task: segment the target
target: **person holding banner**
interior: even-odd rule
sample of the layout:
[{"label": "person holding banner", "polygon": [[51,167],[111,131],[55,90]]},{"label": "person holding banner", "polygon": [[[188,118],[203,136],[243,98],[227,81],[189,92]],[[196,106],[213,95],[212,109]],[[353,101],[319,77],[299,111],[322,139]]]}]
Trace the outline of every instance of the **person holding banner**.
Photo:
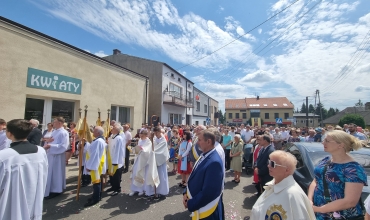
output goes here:
[{"label": "person holding banner", "polygon": [[124,163],[125,153],[126,152],[125,147],[125,141],[120,133],[122,129],[122,127],[119,123],[115,123],[111,131],[112,134],[110,138],[109,136],[108,143],[107,159],[108,165],[108,174],[111,176],[110,181],[112,187],[106,191],[109,192],[114,192],[110,195],[113,196],[118,195],[121,191],[121,186],[120,186],[122,174],[122,168]]},{"label": "person holding banner", "polygon": [[96,126],[94,129],[93,134],[95,138],[92,142],[86,154],[85,167],[86,171],[90,173],[93,186],[93,195],[84,206],[87,207],[97,204],[101,198],[101,191],[102,187],[101,178],[101,174],[105,174],[106,168],[106,160],[105,162],[106,154],[106,144],[105,139],[103,135],[105,130],[100,126]]},{"label": "person holding banner", "polygon": [[223,219],[221,196],[223,192],[224,176],[224,171],[223,167],[224,165],[221,158],[215,148],[215,135],[210,130],[203,130],[198,137],[198,143],[203,153],[201,155],[195,164],[188,180],[188,185],[183,194],[183,205],[192,213],[191,215],[193,219]]}]

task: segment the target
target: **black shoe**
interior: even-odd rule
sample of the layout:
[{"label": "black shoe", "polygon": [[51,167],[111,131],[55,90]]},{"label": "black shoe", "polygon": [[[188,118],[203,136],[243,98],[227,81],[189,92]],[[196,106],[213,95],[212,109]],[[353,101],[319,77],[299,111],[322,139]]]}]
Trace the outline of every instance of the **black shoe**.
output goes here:
[{"label": "black shoe", "polygon": [[128,171],[128,169],[124,169],[123,172],[123,173],[127,173]]},{"label": "black shoe", "polygon": [[160,195],[158,194],[154,196],[153,199],[154,200],[156,201],[160,200]]},{"label": "black shoe", "polygon": [[104,192],[110,192],[114,191],[113,187],[110,188]]},{"label": "black shoe", "polygon": [[88,200],[88,202],[83,206],[86,207],[93,206],[94,205],[98,203],[99,203],[99,201],[95,201],[91,199],[92,200]]},{"label": "black shoe", "polygon": [[62,194],[63,193],[50,193],[49,196],[45,197],[44,196],[44,200],[46,200],[54,198]]},{"label": "black shoe", "polygon": [[119,194],[121,192],[117,191],[114,191],[111,195],[111,196],[115,196]]}]

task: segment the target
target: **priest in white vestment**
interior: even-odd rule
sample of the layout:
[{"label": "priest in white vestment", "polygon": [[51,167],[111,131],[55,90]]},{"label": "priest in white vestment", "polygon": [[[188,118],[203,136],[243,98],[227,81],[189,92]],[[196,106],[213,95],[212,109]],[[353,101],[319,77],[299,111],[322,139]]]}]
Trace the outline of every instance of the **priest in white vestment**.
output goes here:
[{"label": "priest in white vestment", "polygon": [[7,138],[6,133],[6,121],[4,119],[0,119],[0,150],[2,150],[8,148],[10,146],[11,140]]},{"label": "priest in white vestment", "polygon": [[279,150],[277,150],[269,155],[270,159],[268,165],[269,173],[274,179],[266,184],[265,190],[255,203],[252,209],[252,214],[250,218],[252,220],[263,220],[267,219],[288,220],[312,220],[316,219],[312,206],[308,198],[302,189],[295,181],[292,175],[295,170],[297,162],[296,158],[292,154]]},{"label": "priest in white vestment", "polygon": [[21,119],[16,119],[8,122],[7,127],[7,137],[12,140],[12,142],[10,147],[1,151],[0,156],[0,218],[5,220],[15,220],[24,219],[41,220],[42,218],[43,201],[47,178],[48,166],[48,162],[45,150],[41,147],[31,144],[27,141],[27,137],[31,131],[33,127],[29,121]]},{"label": "priest in white vestment", "polygon": [[56,117],[53,122],[54,131],[52,133],[52,137],[46,140],[47,144],[43,147],[47,152],[48,162],[49,166],[47,183],[45,191],[45,199],[50,199],[55,197],[61,194],[66,187],[66,168],[65,151],[67,150],[69,143],[69,135],[67,131],[62,127],[65,122],[64,118],[60,117]]},{"label": "priest in white vestment", "polygon": [[111,132],[112,134],[110,138],[109,136],[108,143],[107,159],[108,165],[108,173],[110,176],[110,182],[112,187],[105,192],[114,192],[110,195],[113,196],[118,195],[121,191],[121,186],[122,168],[124,163],[126,148],[125,150],[126,146],[124,139],[124,133],[120,135],[120,131],[123,130],[121,125],[119,123],[115,123]]},{"label": "priest in white vestment", "polygon": [[158,174],[155,156],[152,147],[152,143],[148,137],[148,130],[144,129],[140,131],[140,138],[138,142],[138,146],[137,146],[140,150],[136,159],[135,160],[132,170],[131,179],[131,184],[130,186],[131,192],[128,196],[133,196],[137,191],[139,196],[143,195],[145,190],[145,185],[149,185],[157,187],[160,183],[159,179]]},{"label": "priest in white vestment", "polygon": [[155,199],[159,199],[161,195],[164,196],[168,195],[169,191],[169,184],[168,180],[167,163],[168,159],[170,158],[166,140],[162,133],[162,130],[158,126],[153,129],[155,135],[153,139],[154,148],[154,152],[156,163],[159,179],[160,183],[159,184],[156,188],[154,186],[146,185],[145,190],[146,195],[152,195],[156,194],[154,198]]},{"label": "priest in white vestment", "polygon": [[95,138],[91,144],[86,154],[85,166],[85,170],[90,173],[91,179],[93,186],[93,195],[84,206],[87,207],[97,204],[100,201],[101,197],[102,184],[101,181],[101,174],[105,174],[106,166],[106,144],[104,136],[103,137],[104,129],[97,125],[94,129],[93,134]]}]

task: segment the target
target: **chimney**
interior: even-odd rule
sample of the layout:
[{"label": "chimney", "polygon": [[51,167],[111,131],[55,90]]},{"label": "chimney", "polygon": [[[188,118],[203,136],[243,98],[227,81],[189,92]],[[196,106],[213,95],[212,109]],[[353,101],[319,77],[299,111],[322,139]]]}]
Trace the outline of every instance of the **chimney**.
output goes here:
[{"label": "chimney", "polygon": [[121,51],[117,49],[114,49],[113,51],[113,55],[116,55],[121,54]]},{"label": "chimney", "polygon": [[259,96],[257,96],[257,100],[259,100]]},{"label": "chimney", "polygon": [[370,111],[370,102],[366,102],[365,105],[365,111]]}]

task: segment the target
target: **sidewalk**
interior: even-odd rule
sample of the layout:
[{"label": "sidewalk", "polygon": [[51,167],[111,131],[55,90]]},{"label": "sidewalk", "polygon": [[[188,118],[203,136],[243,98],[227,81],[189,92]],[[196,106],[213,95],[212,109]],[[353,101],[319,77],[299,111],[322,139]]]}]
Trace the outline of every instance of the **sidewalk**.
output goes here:
[{"label": "sidewalk", "polygon": [[[76,158],[71,158],[71,159],[66,167],[66,184],[73,183],[71,182],[75,182],[78,180],[78,176],[79,166],[78,168],[77,163],[78,159]],[[130,164],[133,164],[134,158],[134,154],[130,154]]]}]

